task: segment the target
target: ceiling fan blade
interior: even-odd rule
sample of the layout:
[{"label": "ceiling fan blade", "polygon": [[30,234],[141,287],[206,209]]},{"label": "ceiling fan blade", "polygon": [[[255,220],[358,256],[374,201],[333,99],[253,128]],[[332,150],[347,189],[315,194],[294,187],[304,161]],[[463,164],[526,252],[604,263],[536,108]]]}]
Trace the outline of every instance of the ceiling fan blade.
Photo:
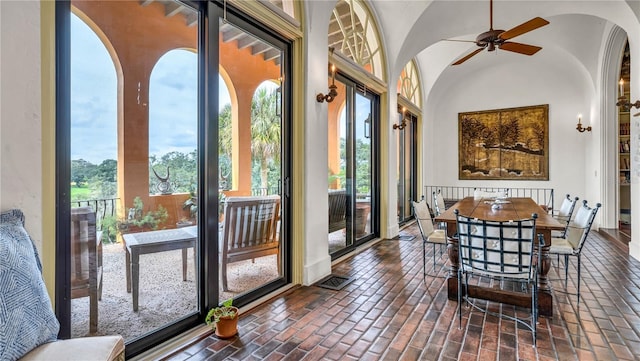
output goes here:
[{"label": "ceiling fan blade", "polygon": [[527,55],[532,55],[542,49],[541,47],[525,44],[514,42],[505,42],[499,46],[500,49]]},{"label": "ceiling fan blade", "polygon": [[457,61],[452,64],[453,65],[458,65],[464,62],[475,55],[483,50],[483,48],[479,48],[475,50]]},{"label": "ceiling fan blade", "polygon": [[548,21],[539,17],[536,17],[511,29],[502,33],[497,37],[503,40],[507,40],[523,34],[549,24]]}]

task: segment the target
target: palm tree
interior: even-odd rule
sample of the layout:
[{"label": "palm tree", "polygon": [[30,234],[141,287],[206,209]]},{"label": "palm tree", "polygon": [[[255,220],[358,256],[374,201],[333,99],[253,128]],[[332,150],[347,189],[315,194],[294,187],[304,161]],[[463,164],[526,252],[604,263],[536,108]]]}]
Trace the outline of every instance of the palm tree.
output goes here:
[{"label": "palm tree", "polygon": [[252,103],[251,128],[252,143],[251,148],[252,156],[260,165],[260,172],[261,188],[268,188],[268,180],[269,162],[280,163],[280,142],[281,130],[280,117],[276,114],[277,98],[275,89],[270,91],[264,87],[260,87],[255,94]]},{"label": "palm tree", "polygon": [[219,114],[218,120],[219,124],[218,143],[219,163],[219,175],[222,187],[226,189],[231,185],[231,175],[232,143],[232,127],[231,104],[225,104]]}]

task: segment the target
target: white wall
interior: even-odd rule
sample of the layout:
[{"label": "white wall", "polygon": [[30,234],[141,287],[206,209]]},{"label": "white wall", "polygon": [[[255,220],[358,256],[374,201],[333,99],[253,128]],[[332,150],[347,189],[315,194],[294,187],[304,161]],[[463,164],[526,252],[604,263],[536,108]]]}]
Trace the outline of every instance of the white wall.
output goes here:
[{"label": "white wall", "polygon": [[40,1],[0,1],[0,211],[19,207],[25,214],[27,231],[42,251],[42,185],[41,87],[40,8]]},{"label": "white wall", "polygon": [[[593,86],[587,71],[569,55],[557,49],[545,48],[546,52],[531,57],[503,52],[497,54],[481,53],[462,65],[446,68],[433,87],[425,107],[425,156],[426,167],[424,175],[425,184],[438,185],[554,188],[558,200],[567,193],[595,203],[597,199],[589,199],[586,189],[586,178],[595,176],[585,172],[585,151],[599,134],[599,121],[591,111],[591,101],[593,97]],[[549,181],[464,181],[458,179],[458,113],[485,110],[537,105],[549,103],[549,162],[550,174]],[[580,133],[575,130],[578,113],[583,113],[583,126],[592,125],[595,129],[590,133]],[[497,62],[495,57],[499,57],[505,62]]]}]

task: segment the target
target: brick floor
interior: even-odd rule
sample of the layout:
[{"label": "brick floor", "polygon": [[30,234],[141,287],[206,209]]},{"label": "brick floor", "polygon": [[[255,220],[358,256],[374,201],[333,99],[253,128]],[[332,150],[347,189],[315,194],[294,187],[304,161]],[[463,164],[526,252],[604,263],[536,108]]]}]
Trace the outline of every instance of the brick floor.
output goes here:
[{"label": "brick floor", "polygon": [[[385,240],[334,267],[333,272],[356,279],[339,292],[314,286],[297,288],[241,316],[239,324],[240,335],[230,340],[219,340],[212,336],[177,351],[169,360],[483,360],[640,360],[640,263],[629,256],[626,247],[604,239],[596,232],[592,232],[583,250],[581,300],[578,306],[575,295],[563,293],[564,281],[553,281],[554,313],[552,318],[541,317],[538,326],[537,346],[533,348],[531,332],[510,321],[467,308],[463,309],[462,329],[458,327],[457,302],[448,300],[444,279],[429,276],[423,281],[420,236],[411,241]],[[490,304],[491,308],[507,313],[525,312],[506,305]],[[555,258],[549,277],[556,278],[563,265],[558,270]],[[427,270],[432,271],[431,247],[427,247]],[[575,292],[575,279],[570,276],[567,292]],[[416,225],[404,229],[403,233],[419,234]],[[575,273],[575,258],[571,257],[570,270]],[[438,274],[444,277],[447,270],[440,268]],[[445,261],[443,256],[437,262]]]}]

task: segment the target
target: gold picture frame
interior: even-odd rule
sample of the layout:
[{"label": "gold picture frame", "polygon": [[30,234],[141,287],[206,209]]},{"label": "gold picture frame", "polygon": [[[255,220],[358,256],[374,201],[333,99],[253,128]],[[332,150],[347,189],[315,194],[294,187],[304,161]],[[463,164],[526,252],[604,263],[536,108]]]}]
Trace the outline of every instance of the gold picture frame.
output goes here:
[{"label": "gold picture frame", "polygon": [[459,180],[549,180],[549,165],[548,104],[541,105],[460,113],[458,117],[459,161]]}]

